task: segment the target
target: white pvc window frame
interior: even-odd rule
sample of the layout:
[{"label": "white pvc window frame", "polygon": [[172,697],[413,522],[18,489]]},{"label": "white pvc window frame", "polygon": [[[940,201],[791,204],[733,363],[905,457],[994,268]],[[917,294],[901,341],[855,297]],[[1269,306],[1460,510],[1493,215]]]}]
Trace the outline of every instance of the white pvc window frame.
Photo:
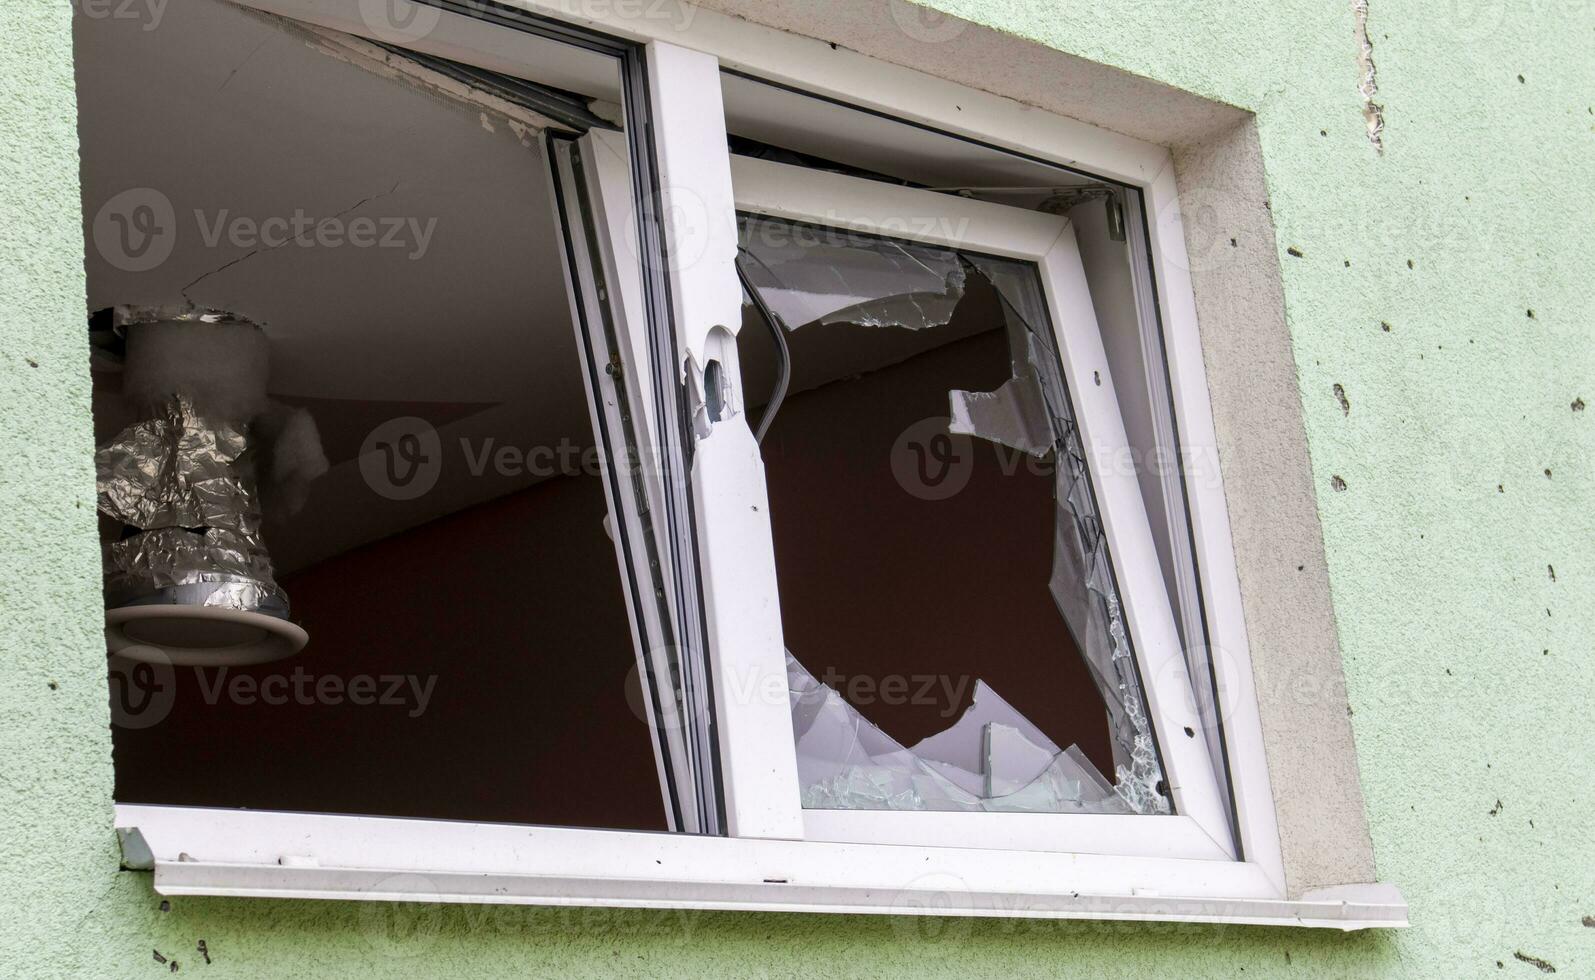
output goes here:
[{"label": "white pvc window frame", "polygon": [[[161,894],[980,915],[1284,924],[1350,929],[1405,925],[1407,908],[1392,888],[1358,885],[1288,899],[1222,486],[1208,480],[1186,486],[1211,639],[1227,734],[1241,858],[1195,857],[1170,833],[1140,855],[994,847],[920,846],[811,840],[796,798],[796,772],[786,700],[732,697],[727,681],[786,686],[773,562],[726,557],[769,534],[757,446],[746,426],[721,423],[696,449],[694,488],[719,721],[728,836],[637,833],[311,814],[117,805],[116,822],[127,867],[152,869]],[[737,236],[718,75],[723,68],[1108,178],[1142,192],[1173,403],[1185,449],[1216,458],[1216,443],[1184,247],[1172,162],[1167,149],[824,44],[703,10],[676,19],[604,4],[579,13],[565,0],[503,0],[503,5],[646,45],[657,169],[666,202],[671,291],[681,364],[690,372],[716,359],[733,369],[741,296],[733,268]],[[234,0],[243,4],[363,35],[354,0]],[[1116,558],[1152,550],[1139,531],[1120,526]],[[1154,627],[1171,632],[1166,604]],[[1077,399],[1095,387],[1074,382]]]},{"label": "white pvc window frame", "polygon": [[[804,839],[1141,855],[1149,854],[1234,860],[1226,803],[1221,798],[1193,699],[1184,659],[1136,476],[1131,469],[1111,463],[1129,458],[1128,441],[1073,227],[1059,216],[751,158],[731,158],[736,209],[762,216],[1017,260],[1032,265],[1039,275],[1119,586],[1120,597],[1144,685],[1147,713],[1159,737],[1164,773],[1177,816],[803,809]],[[758,706],[786,721],[785,741],[791,742],[789,709],[785,698]],[[724,721],[727,741],[745,740],[736,724],[756,709],[745,708]],[[765,560],[750,545],[730,556],[732,561]],[[762,471],[725,475],[722,479],[762,480]],[[770,743],[760,754],[774,754],[779,747]],[[785,671],[784,657],[769,668]],[[788,793],[785,802],[797,808],[796,796]]]}]

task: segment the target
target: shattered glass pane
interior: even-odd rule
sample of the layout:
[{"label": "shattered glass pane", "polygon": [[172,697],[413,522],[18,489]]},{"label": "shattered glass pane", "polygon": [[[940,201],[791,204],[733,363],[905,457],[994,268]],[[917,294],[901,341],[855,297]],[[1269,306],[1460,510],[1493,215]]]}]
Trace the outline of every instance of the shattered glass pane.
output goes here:
[{"label": "shattered glass pane", "polygon": [[744,269],[758,288],[762,299],[790,330],[813,322],[920,330],[946,325],[963,294],[965,266],[954,253],[913,244],[866,238],[843,230],[795,224],[774,219],[744,218],[739,227]]},{"label": "shattered glass pane", "polygon": [[[1167,814],[1172,810],[1083,450],[1037,271],[1031,264],[758,217],[743,217],[741,266],[790,345],[790,384],[764,442],[788,653],[789,681],[803,805],[807,808],[1010,812]],[[757,348],[760,329],[743,331],[743,369],[754,392],[773,357]]]}]

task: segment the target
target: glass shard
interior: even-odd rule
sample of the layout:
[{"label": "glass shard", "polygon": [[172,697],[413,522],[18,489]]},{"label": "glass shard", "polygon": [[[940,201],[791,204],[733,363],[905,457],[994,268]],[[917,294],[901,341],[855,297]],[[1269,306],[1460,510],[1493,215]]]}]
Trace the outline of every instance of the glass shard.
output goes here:
[{"label": "glass shard", "polygon": [[[1037,269],[1033,264],[746,215],[741,221],[743,274],[789,331],[794,388],[771,427],[765,451],[788,637],[795,732],[804,807],[1169,814],[1170,802],[1081,441]],[[906,727],[923,722],[852,683],[820,683],[812,672],[885,684],[883,664],[916,666],[920,661],[945,681],[951,670],[1031,678],[1038,662],[1055,667],[1053,698],[1039,697],[1030,679],[1002,683],[1028,706],[1021,712],[981,679],[957,720],[916,740],[895,738],[876,722],[893,715]],[[918,403],[928,377],[981,376],[972,365],[1000,348],[1006,379],[941,388],[945,419],[919,418],[897,404]],[[990,629],[960,651],[923,623],[964,624],[937,608],[947,602]],[[1052,500],[1047,525],[1017,525],[1022,504],[1040,480]],[[1022,581],[1013,574],[1050,537],[1050,562]],[[1106,738],[1095,743],[1080,686],[1105,716]],[[890,570],[893,579],[956,584],[940,594],[880,580]],[[1038,587],[1052,600],[1051,626],[1039,620],[1031,597]],[[894,440],[878,440],[879,415],[900,419]],[[880,483],[881,455],[891,455],[896,487]],[[943,492],[950,473],[968,484]],[[743,361],[758,371],[758,352],[748,350]],[[851,578],[858,562],[876,574]],[[946,571],[925,571],[926,561],[944,563]],[[960,451],[952,436],[976,439]]]},{"label": "glass shard", "polygon": [[[1100,777],[1075,746],[1061,752],[1041,735],[1046,748],[1028,739],[1021,728],[996,722],[972,723],[973,710],[947,731],[908,750],[861,716],[836,690],[818,681],[789,653],[787,661],[803,806],[813,809],[868,809],[976,812],[1045,812],[1128,813],[1133,811]],[[998,714],[1008,713],[1026,728],[1035,729],[987,688]],[[968,768],[928,755],[937,752],[972,762]]]},{"label": "glass shard", "polygon": [[863,326],[923,330],[946,325],[962,296],[966,277],[964,266],[951,252],[891,241],[876,247],[857,247],[862,242],[879,242],[842,230],[799,225],[773,219],[743,218],[739,226],[744,266],[767,304],[791,330],[813,323],[848,323]]}]

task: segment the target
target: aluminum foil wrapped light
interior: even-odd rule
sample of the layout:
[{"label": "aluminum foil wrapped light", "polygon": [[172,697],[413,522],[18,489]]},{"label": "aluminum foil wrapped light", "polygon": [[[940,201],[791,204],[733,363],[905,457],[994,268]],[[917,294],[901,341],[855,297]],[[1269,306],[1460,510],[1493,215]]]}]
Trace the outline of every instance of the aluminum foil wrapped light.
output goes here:
[{"label": "aluminum foil wrapped light", "polygon": [[[117,307],[113,327],[124,338],[123,391],[139,418],[96,451],[98,511],[121,525],[120,535],[103,547],[108,647],[113,655],[183,664],[246,664],[279,659],[300,651],[309,637],[288,619],[288,598],[276,580],[263,536],[262,477],[281,483],[305,482],[327,468],[308,414],[276,405],[267,398],[268,344],[262,326],[244,317],[222,311],[181,308]],[[291,453],[273,452],[286,431],[297,441]],[[298,461],[290,468],[274,465],[279,455]]]}]

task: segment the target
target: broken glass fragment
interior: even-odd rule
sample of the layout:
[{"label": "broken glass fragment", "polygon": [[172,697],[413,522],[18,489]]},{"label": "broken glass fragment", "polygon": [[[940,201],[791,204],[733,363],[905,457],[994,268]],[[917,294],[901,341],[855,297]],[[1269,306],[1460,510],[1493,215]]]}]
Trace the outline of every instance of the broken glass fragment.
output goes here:
[{"label": "broken glass fragment", "polygon": [[765,301],[790,330],[814,323],[845,323],[871,327],[892,327],[920,330],[946,325],[963,294],[966,274],[963,263],[951,252],[912,244],[865,238],[844,230],[801,225],[774,219],[745,217],[738,222],[744,267]]},{"label": "broken glass fragment", "polygon": [[[787,662],[803,806],[814,809],[870,809],[980,812],[1134,813],[1125,800],[1106,785],[1076,747],[1061,751],[1037,731],[1041,745],[1026,735],[1023,729],[1032,727],[991,690],[951,728],[909,750],[862,717],[837,691],[813,678],[789,652]],[[994,716],[1011,716],[1021,727],[979,719]],[[934,753],[959,759],[967,766],[934,757]]]}]

